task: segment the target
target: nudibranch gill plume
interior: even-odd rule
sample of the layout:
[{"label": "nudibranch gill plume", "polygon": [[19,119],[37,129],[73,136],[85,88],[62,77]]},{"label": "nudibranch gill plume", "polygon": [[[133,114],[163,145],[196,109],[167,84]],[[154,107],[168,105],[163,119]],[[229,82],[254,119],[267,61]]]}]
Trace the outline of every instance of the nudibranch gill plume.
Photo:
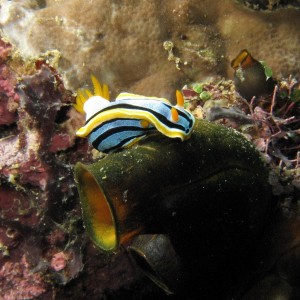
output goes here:
[{"label": "nudibranch gill plume", "polygon": [[166,98],[148,97],[125,92],[118,95],[115,101],[109,102],[109,91],[107,85],[101,85],[95,77],[91,76],[94,87],[94,94],[87,89],[78,91],[75,107],[78,111],[86,113],[86,120],[85,125],[76,132],[76,135],[83,138],[87,137],[93,147],[102,152],[108,153],[117,151],[121,148],[125,148],[130,146],[148,134],[158,131],[170,138],[179,138],[183,141],[189,138],[195,125],[195,117],[183,108],[184,100],[180,91],[176,91],[177,104],[173,105]]}]

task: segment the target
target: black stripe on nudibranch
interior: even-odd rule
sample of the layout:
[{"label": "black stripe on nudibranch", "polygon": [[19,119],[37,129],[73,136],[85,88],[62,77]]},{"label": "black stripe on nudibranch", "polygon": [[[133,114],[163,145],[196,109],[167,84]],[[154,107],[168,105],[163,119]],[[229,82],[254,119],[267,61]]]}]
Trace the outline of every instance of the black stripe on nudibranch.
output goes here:
[{"label": "black stripe on nudibranch", "polygon": [[[115,119],[111,119],[104,122],[102,122],[93,129],[90,134],[94,133],[95,132],[102,127],[103,127],[112,123],[114,123],[118,121],[122,121],[122,123],[125,121],[131,122],[134,120],[130,118],[113,118]],[[146,128],[138,127],[142,130]],[[154,129],[153,127],[152,129]]]},{"label": "black stripe on nudibranch", "polygon": [[118,127],[112,128],[99,135],[96,139],[92,142],[93,146],[99,146],[99,144],[105,140],[105,139],[110,138],[114,135],[118,133],[120,133],[128,131],[141,131],[146,132],[143,134],[147,134],[145,133],[148,132],[155,129],[156,128],[142,128],[134,126],[120,126]]},{"label": "black stripe on nudibranch", "polygon": [[133,137],[129,137],[125,139],[123,139],[120,143],[115,145],[116,146],[110,147],[111,148],[101,150],[101,152],[108,153],[120,148],[121,148],[125,145],[129,143],[135,139],[142,137],[145,135],[146,135],[146,133],[144,134],[144,133]]},{"label": "black stripe on nudibranch", "polygon": [[[151,109],[140,106],[122,103],[116,103],[115,105],[109,106],[104,108],[95,114],[87,120],[85,124],[88,124],[88,122],[98,115],[106,111],[113,110],[122,109],[137,110],[145,111],[150,113],[162,123],[166,125],[167,127],[171,128],[175,128],[185,132],[189,132],[193,125],[193,123],[192,119],[188,118],[187,117],[184,113],[179,110],[178,112],[180,116],[184,118],[189,121],[189,128],[187,129],[183,126],[182,125],[171,122],[168,118],[158,112],[155,111]],[[171,104],[170,106],[165,103],[163,103],[165,106],[171,109],[172,108]]]}]

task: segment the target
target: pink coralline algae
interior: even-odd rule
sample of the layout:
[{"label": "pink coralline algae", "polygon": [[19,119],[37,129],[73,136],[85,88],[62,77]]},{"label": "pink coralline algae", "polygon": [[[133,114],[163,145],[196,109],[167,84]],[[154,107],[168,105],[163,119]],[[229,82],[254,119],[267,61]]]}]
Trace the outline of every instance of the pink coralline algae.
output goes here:
[{"label": "pink coralline algae", "polygon": [[8,67],[5,63],[8,58],[11,51],[11,46],[0,39],[0,125],[9,125],[16,121],[16,108],[18,104],[19,98],[18,94],[14,90],[16,82],[15,76],[10,71]]},{"label": "pink coralline algae", "polygon": [[[72,170],[75,162],[79,161],[88,162],[92,160],[92,154],[87,142],[82,139],[76,139],[75,131],[83,125],[84,120],[83,115],[77,112],[73,106],[75,99],[72,92],[66,89],[60,75],[43,60],[25,61],[15,53],[12,47],[0,39],[0,299],[12,300],[31,299],[68,299],[76,297],[81,293],[84,299],[93,293],[98,300],[105,290],[118,290],[125,284],[129,284],[134,281],[133,270],[126,255],[122,254],[116,257],[113,270],[109,270],[106,266],[110,260],[97,252],[87,239],[82,225],[80,208]],[[95,280],[85,275],[94,273],[95,267],[99,275]],[[121,262],[122,266],[126,266],[125,277],[118,266]],[[80,277],[71,290],[68,284]],[[106,278],[115,278],[114,283]],[[98,283],[101,276],[105,279]]]},{"label": "pink coralline algae", "polygon": [[0,62],[1,64],[6,61],[8,57],[11,52],[11,48],[12,48],[10,44],[5,42],[1,39],[0,42]]},{"label": "pink coralline algae", "polygon": [[[88,154],[87,146],[82,142],[77,145],[75,139],[75,129],[81,125],[82,119],[72,106],[73,97],[71,92],[66,90],[59,76],[54,69],[41,61],[31,65],[30,75],[24,74],[23,68],[15,62],[13,69],[8,58],[13,48],[0,40],[0,126],[1,130],[0,149],[0,277],[0,299],[32,299],[48,292],[51,280],[47,279],[52,273],[61,269],[61,264],[57,264],[55,268],[50,268],[55,264],[51,259],[52,253],[60,253],[64,244],[69,242],[69,232],[63,227],[66,226],[70,231],[79,218],[79,211],[74,201],[75,187],[71,170],[72,160],[77,160],[76,149],[83,147]],[[71,272],[64,274],[64,283],[77,276],[82,268],[82,258],[79,254],[74,260],[77,264],[77,268],[73,268]],[[69,247],[69,252],[78,253],[80,245]],[[59,236],[63,243],[58,243],[54,236]],[[54,259],[59,262],[59,257],[54,255]],[[63,151],[70,151],[70,155],[66,155]],[[75,154],[69,150],[73,147]],[[64,218],[67,212],[69,218]],[[53,237],[48,239],[44,236]]]},{"label": "pink coralline algae", "polygon": [[[55,132],[57,125],[55,122],[56,115],[62,105],[61,100],[61,92],[55,88],[55,78],[47,67],[43,67],[36,76],[26,78],[17,86],[17,91],[20,96],[20,103],[18,109],[18,134],[2,139],[0,146],[1,159],[0,160],[1,173],[7,177],[19,176],[22,184],[29,183],[44,190],[52,175],[51,161],[51,157],[48,157],[49,148],[51,144],[52,137],[55,133],[56,139],[60,145],[60,149],[68,148],[63,146],[59,138],[59,134]],[[66,132],[60,132],[64,140]],[[73,145],[68,139],[67,146]],[[69,138],[74,140],[75,136]],[[52,142],[52,148],[54,147]]]},{"label": "pink coralline algae", "polygon": [[46,285],[43,280],[40,274],[31,271],[29,265],[24,256],[23,256],[20,262],[15,263],[9,262],[5,263],[0,270],[0,295],[1,299],[5,300],[28,299],[32,299],[39,296],[45,292]]}]

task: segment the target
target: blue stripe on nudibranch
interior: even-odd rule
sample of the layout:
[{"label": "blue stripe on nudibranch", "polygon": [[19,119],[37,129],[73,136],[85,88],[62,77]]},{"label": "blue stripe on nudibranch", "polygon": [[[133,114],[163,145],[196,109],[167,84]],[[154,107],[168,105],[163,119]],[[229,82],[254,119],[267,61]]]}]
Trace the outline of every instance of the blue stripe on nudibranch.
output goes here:
[{"label": "blue stripe on nudibranch", "polygon": [[102,152],[111,152],[119,148],[124,148],[135,139],[140,138],[151,132],[155,132],[155,128],[151,124],[146,128],[141,127],[141,121],[132,119],[115,119],[102,123],[98,126],[90,133],[88,137],[89,141],[93,146],[95,148]]},{"label": "blue stripe on nudibranch", "polygon": [[[194,116],[183,108],[183,99],[181,93],[178,101],[178,91],[177,95],[178,105],[173,105],[167,100],[163,98],[149,97],[127,93],[121,93],[114,102],[110,102],[99,95],[93,96],[85,99],[84,92],[90,96],[90,91],[84,91],[80,93],[80,104],[76,105],[81,107],[85,101],[83,110],[85,111],[87,120],[84,126],[77,131],[77,136],[84,137],[88,137],[90,143],[98,150],[104,152],[112,152],[128,146],[150,133],[157,130],[168,137],[184,140],[189,138],[192,132],[195,122]],[[108,89],[105,94],[108,99]],[[96,82],[101,88],[100,83]],[[95,84],[95,78],[92,82]]]}]

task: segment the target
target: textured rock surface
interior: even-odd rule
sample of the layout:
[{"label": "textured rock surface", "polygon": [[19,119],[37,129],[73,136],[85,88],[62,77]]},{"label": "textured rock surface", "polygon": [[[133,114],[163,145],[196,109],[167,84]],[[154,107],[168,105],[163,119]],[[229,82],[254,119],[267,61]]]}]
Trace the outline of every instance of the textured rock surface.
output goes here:
[{"label": "textured rock surface", "polygon": [[[0,143],[0,298],[8,300],[29,299],[68,299],[68,292],[64,287],[81,274],[81,281],[75,282],[76,290],[81,289],[89,291],[83,293],[82,297],[89,295],[91,299],[100,299],[107,288],[112,293],[125,285],[130,285],[135,279],[134,267],[124,253],[110,257],[103,256],[86,240],[82,224],[79,204],[72,171],[73,165],[77,160],[88,161],[92,158],[86,141],[75,139],[75,130],[82,125],[82,118],[71,105],[74,100],[71,92],[65,89],[59,75],[43,61],[27,62],[13,58],[17,54],[11,51],[11,46],[0,40],[0,111],[2,111],[0,129],[1,134]],[[93,281],[89,280],[91,276],[98,278]],[[112,264],[113,268],[107,268],[107,264]]]},{"label": "textured rock surface", "polygon": [[[90,82],[89,75],[93,73],[112,87],[113,94],[123,90],[173,98],[175,88],[181,87],[183,83],[201,80],[209,76],[223,75],[231,77],[233,73],[228,64],[242,48],[247,48],[255,57],[267,61],[276,76],[300,73],[299,44],[299,11],[290,9],[267,12],[253,11],[231,0],[217,1],[198,1],[194,0],[172,1],[109,1],[51,0],[47,1],[21,0],[1,0],[0,21],[2,29],[24,54],[42,57],[62,72],[64,80],[42,60],[23,61],[11,52],[11,46],[0,40],[0,299],[73,299],[79,295],[83,299],[141,299],[163,299],[163,293],[141,278],[127,256],[122,252],[112,257],[103,256],[87,240],[82,226],[80,210],[72,172],[74,162],[91,160],[91,154],[85,142],[76,140],[73,132],[81,125],[82,119],[69,105],[74,100],[71,92],[66,90],[64,85],[74,89]],[[260,283],[249,292],[249,298],[265,293],[271,282],[282,283],[282,289],[270,293],[290,295],[299,288],[292,268],[297,268],[299,248],[299,209],[296,205],[296,216],[290,212],[279,223],[283,223],[279,242],[273,241],[275,251],[270,250],[268,240],[263,251],[272,258],[287,254],[276,264],[264,257],[263,266],[271,275]],[[230,83],[216,95],[213,84],[209,90],[214,93],[212,99],[223,95],[229,88],[232,95],[235,91]],[[175,47],[165,50],[162,43],[167,40],[172,41]],[[55,49],[61,51],[48,53],[41,56],[41,52]],[[289,189],[288,183],[284,182],[284,189]],[[294,233],[286,239],[286,232]],[[246,286],[253,284],[253,277]],[[275,228],[272,236],[278,236]],[[261,279],[266,275],[262,269]],[[290,247],[296,251],[286,251]],[[299,198],[299,192],[293,199]]]},{"label": "textured rock surface", "polygon": [[258,10],[262,9],[264,10],[266,9],[271,10],[280,8],[285,7],[294,7],[299,8],[300,6],[300,1],[298,0],[252,0],[239,0],[239,1],[244,3],[247,6],[253,9]]},{"label": "textured rock surface", "polygon": [[[218,1],[200,1],[190,0],[166,2],[156,1],[117,1],[109,2],[101,0],[93,1],[68,0],[62,1],[47,1],[47,7],[43,1],[2,1],[0,21],[5,34],[26,54],[37,55],[48,50],[57,49],[62,53],[59,66],[69,87],[76,88],[88,82],[89,75],[93,73],[114,88],[115,93],[125,89],[135,92],[165,96],[172,98],[174,87],[182,84],[187,81],[196,81],[211,75],[233,75],[227,64],[243,48],[247,48],[253,55],[267,61],[277,75],[297,74],[300,70],[300,61],[298,48],[300,36],[297,31],[300,26],[300,11],[290,9],[271,12],[254,11],[232,0]],[[180,58],[179,66],[181,71],[177,70],[173,60],[168,61],[168,52],[162,47],[165,40],[170,40],[175,44],[173,55]]]}]

